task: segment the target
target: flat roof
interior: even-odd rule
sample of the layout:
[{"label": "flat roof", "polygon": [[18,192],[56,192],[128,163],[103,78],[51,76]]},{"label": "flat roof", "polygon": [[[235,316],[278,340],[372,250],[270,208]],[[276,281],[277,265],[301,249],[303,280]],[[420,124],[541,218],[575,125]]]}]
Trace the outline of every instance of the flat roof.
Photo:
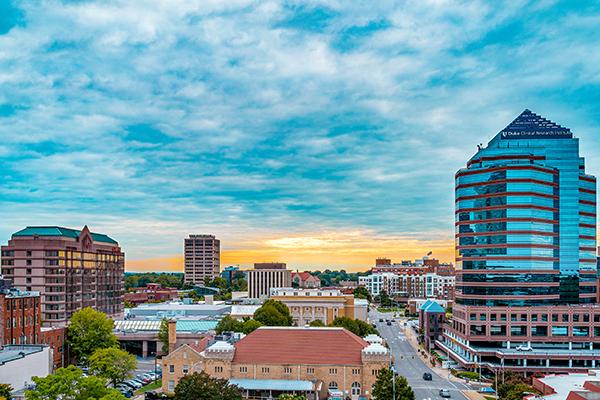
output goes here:
[{"label": "flat roof", "polygon": [[576,373],[564,375],[549,375],[537,379],[540,381],[552,388],[553,388],[556,393],[550,395],[542,396],[543,400],[562,400],[566,399],[571,391],[579,391],[588,392],[584,387],[584,383],[587,381],[594,381],[600,379],[600,370],[590,370],[589,373]]},{"label": "flat roof", "polygon": [[8,362],[23,358],[29,355],[42,351],[46,346],[40,345],[6,345],[0,348],[0,365],[4,365]]},{"label": "flat roof", "polygon": [[[158,331],[162,321],[160,320],[116,320],[114,322],[116,331],[127,332],[151,332]],[[176,331],[181,333],[186,332],[204,332],[216,329],[218,321],[214,320],[176,320]]]},{"label": "flat roof", "polygon": [[266,390],[289,391],[311,391],[315,390],[313,382],[301,380],[288,380],[266,379],[229,379],[230,384],[235,385],[248,390]]}]

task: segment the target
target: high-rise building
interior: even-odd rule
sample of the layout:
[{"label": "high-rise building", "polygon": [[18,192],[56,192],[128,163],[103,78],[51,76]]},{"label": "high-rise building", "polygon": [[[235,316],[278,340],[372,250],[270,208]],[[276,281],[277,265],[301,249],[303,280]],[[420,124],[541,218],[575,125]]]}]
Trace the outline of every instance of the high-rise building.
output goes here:
[{"label": "high-rise building", "polygon": [[184,257],[185,261],[184,270],[186,283],[197,284],[204,284],[206,278],[213,279],[220,275],[220,241],[213,235],[198,234],[200,235],[189,235],[189,237],[184,239]]},{"label": "high-rise building", "polygon": [[285,263],[254,263],[254,269],[248,271],[248,290],[249,298],[255,299],[268,297],[272,288],[292,287],[291,275],[291,271],[287,269]]},{"label": "high-rise building", "polygon": [[526,110],[484,146],[480,146],[478,151],[456,175],[456,245],[457,259],[456,302],[453,309],[453,318],[446,327],[443,341],[436,342],[464,367],[531,372],[586,370],[600,365],[600,307],[597,303],[598,283],[596,261],[596,177],[586,174],[584,158],[579,155],[579,141],[568,129]]},{"label": "high-rise building", "polygon": [[124,282],[124,254],[116,241],[107,235],[90,232],[86,225],[81,231],[57,226],[31,226],[13,234],[7,245],[1,248],[2,262],[2,273],[16,288],[27,291],[37,291],[41,294],[42,318],[45,324],[65,324],[73,313],[85,307],[91,307],[112,317],[122,316],[123,310]]}]

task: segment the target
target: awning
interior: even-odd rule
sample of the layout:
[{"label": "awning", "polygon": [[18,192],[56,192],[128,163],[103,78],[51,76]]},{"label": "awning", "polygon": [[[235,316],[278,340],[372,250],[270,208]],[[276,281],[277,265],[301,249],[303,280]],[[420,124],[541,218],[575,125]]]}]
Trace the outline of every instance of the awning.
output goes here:
[{"label": "awning", "polygon": [[298,380],[287,380],[267,379],[263,380],[259,379],[230,379],[229,383],[240,387],[247,390],[264,390],[287,391],[315,391],[315,385],[312,381]]}]

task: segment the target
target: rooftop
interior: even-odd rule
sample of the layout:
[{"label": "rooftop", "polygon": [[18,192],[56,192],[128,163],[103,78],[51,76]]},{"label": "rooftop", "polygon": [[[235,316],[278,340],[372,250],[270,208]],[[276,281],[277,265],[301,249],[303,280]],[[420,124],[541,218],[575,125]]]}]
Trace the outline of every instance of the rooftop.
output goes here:
[{"label": "rooftop", "polygon": [[544,139],[567,138],[573,138],[570,129],[564,127],[538,115],[527,109],[525,109],[520,115],[501,131],[499,132],[501,139]]},{"label": "rooftop", "polygon": [[233,363],[264,364],[314,364],[329,365],[334,364],[357,365],[361,364],[361,352],[369,344],[361,338],[342,328],[292,327],[261,327],[245,337],[235,344],[236,349]]},{"label": "rooftop", "polygon": [[[590,393],[594,393],[588,391],[584,388],[584,384],[589,381],[595,381],[599,379],[600,374],[600,370],[590,370],[588,374],[580,373],[576,373],[564,375],[548,375],[537,379],[553,389],[555,393],[550,395],[542,396],[543,400],[562,400],[566,399],[571,391],[576,391],[581,395],[580,391]],[[591,399],[595,399],[595,397],[591,397]]]},{"label": "rooftop", "polygon": [[312,381],[295,380],[263,379],[230,379],[229,383],[240,387],[247,390],[264,390],[287,391],[309,391],[316,390]]},{"label": "rooftop", "polygon": [[23,358],[31,354],[39,352],[43,350],[45,346],[41,345],[6,345],[0,348],[0,366],[12,361]]},{"label": "rooftop", "polygon": [[[158,331],[162,320],[150,320],[152,321],[144,320],[114,320],[115,330],[123,332],[135,332],[144,331],[149,332]],[[215,320],[176,320],[176,330],[178,333],[193,332],[204,332],[214,330],[219,322]]]},{"label": "rooftop", "polygon": [[[65,237],[77,239],[82,232],[79,230],[56,226],[29,226],[13,234],[12,237],[40,236],[55,237]],[[114,244],[118,244],[118,242],[104,234],[90,232],[93,240],[93,241]]]}]

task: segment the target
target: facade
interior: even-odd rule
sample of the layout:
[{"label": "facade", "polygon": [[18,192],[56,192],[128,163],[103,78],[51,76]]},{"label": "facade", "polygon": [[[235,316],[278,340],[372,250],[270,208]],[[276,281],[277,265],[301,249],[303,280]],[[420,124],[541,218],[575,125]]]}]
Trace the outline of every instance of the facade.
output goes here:
[{"label": "facade", "polygon": [[2,255],[2,273],[16,287],[22,290],[39,292],[41,296],[42,311],[41,318],[45,324],[65,324],[74,312],[89,306],[112,317],[120,317],[123,312],[124,280],[124,254],[116,241],[106,235],[90,232],[86,225],[81,231],[57,226],[46,226],[42,227],[28,227],[13,234],[7,245],[1,247]]},{"label": "facade", "polygon": [[66,328],[59,326],[57,327],[41,327],[39,336],[40,338],[38,342],[40,344],[46,345],[52,349],[53,365],[54,369],[61,368],[68,364],[65,353],[66,347]]},{"label": "facade", "polygon": [[180,378],[190,373],[203,371],[214,377],[226,379],[243,388],[245,398],[255,398],[259,396],[276,398],[281,393],[304,393],[308,399],[326,399],[328,389],[337,389],[353,400],[370,399],[370,392],[379,370],[389,365],[390,357],[388,350],[379,343],[370,343],[342,328],[261,327],[234,344],[223,342],[216,342],[202,350],[186,345],[178,348],[162,359],[163,363],[163,392],[172,393]]},{"label": "facade", "polygon": [[124,298],[125,302],[135,305],[151,302],[161,302],[175,300],[179,298],[178,290],[174,288],[163,288],[160,284],[154,283],[150,283],[143,287],[133,288],[132,291],[125,293]]},{"label": "facade", "polygon": [[297,272],[291,272],[292,285],[293,287],[311,289],[318,288],[321,286],[321,282],[319,278],[310,274],[309,272]]},{"label": "facade", "polygon": [[457,262],[456,302],[453,308],[453,317],[446,327],[443,340],[436,343],[465,368],[507,369],[526,372],[568,372],[598,367],[600,363],[600,307],[597,303],[598,283],[596,260],[596,178],[586,173],[584,160],[579,154],[579,142],[568,129],[526,110],[467,161],[467,167],[456,172],[456,240]]},{"label": "facade", "polygon": [[258,299],[268,297],[272,288],[292,287],[291,275],[291,271],[287,269],[285,263],[254,263],[254,269],[248,271],[248,297],[251,299]]},{"label": "facade", "polygon": [[[363,317],[366,313],[366,306],[362,303],[357,306],[353,295],[344,295],[339,290],[333,289],[307,289],[285,288],[276,288],[271,290],[271,294],[270,299],[280,301],[286,305],[289,309],[295,325],[300,326],[308,325],[312,321],[319,320],[326,324],[330,324],[336,317],[348,317],[354,319]],[[363,313],[359,308],[365,308]]]},{"label": "facade", "polygon": [[0,319],[3,329],[0,329],[2,335],[0,344],[32,344],[39,343],[40,338],[39,336],[41,323],[40,312],[40,294],[37,292],[29,292],[21,291],[15,288],[0,290]]},{"label": "facade", "polygon": [[29,385],[33,384],[32,379],[33,376],[44,377],[52,373],[52,351],[48,346],[38,345],[6,345],[0,348],[0,372],[1,382],[7,384],[11,385],[14,391],[20,391],[24,389]]},{"label": "facade", "polygon": [[428,299],[419,309],[419,326],[421,329],[421,337],[427,349],[433,349],[435,342],[443,333],[443,326],[446,320],[445,313],[445,309],[438,303]]},{"label": "facade", "polygon": [[200,235],[189,235],[189,237],[184,239],[184,283],[200,284],[203,285],[206,278],[213,279],[220,275],[220,241],[213,235],[198,234]]},{"label": "facade", "polygon": [[418,267],[404,267],[398,268],[393,272],[381,272],[359,277],[359,285],[366,287],[369,292],[374,296],[379,295],[383,290],[389,295],[405,301],[415,298],[422,298],[453,299],[454,295],[455,278],[454,275],[443,275],[433,272],[429,272],[428,268]]}]

